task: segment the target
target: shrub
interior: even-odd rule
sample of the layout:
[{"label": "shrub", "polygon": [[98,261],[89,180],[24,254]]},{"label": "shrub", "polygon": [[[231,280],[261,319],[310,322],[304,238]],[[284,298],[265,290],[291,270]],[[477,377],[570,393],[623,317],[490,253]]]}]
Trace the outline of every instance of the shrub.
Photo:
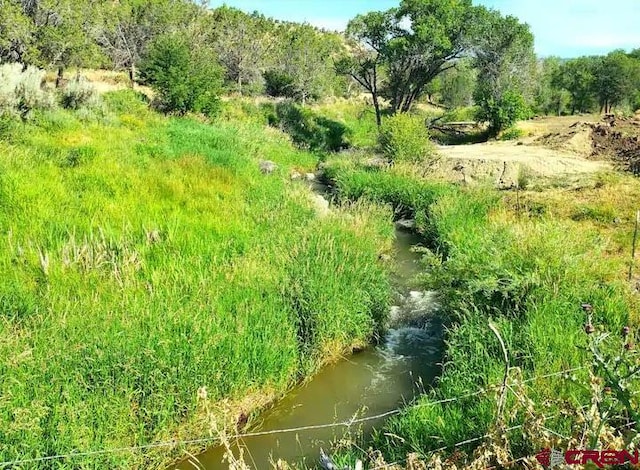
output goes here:
[{"label": "shrub", "polygon": [[0,113],[5,114],[18,114],[25,120],[33,110],[40,109],[47,109],[53,106],[53,100],[51,94],[41,86],[44,79],[45,72],[36,68],[31,66],[24,70],[22,64],[5,64],[0,67]]},{"label": "shrub", "polygon": [[159,107],[166,112],[174,112],[180,114],[195,112],[211,116],[219,110],[219,95],[222,88],[222,73],[216,57],[211,50],[190,45],[185,39],[175,35],[165,35],[160,37],[153,42],[141,66],[141,75],[144,82],[149,84],[158,93]]},{"label": "shrub", "polygon": [[500,140],[504,141],[515,140],[520,138],[524,136],[524,131],[516,127],[510,127],[501,133],[500,138]]},{"label": "shrub", "polygon": [[421,162],[434,162],[436,155],[435,147],[430,140],[427,128],[421,117],[404,113],[388,117],[384,122],[380,133],[379,142],[383,153],[390,159],[397,161],[412,162],[416,163]]},{"label": "shrub", "polygon": [[530,117],[531,111],[521,94],[513,91],[507,91],[501,98],[497,100],[492,97],[480,96],[477,118],[480,121],[485,121],[489,123],[489,130],[491,135],[495,137],[504,129],[512,127],[518,120]]},{"label": "shrub", "polygon": [[97,95],[94,87],[89,82],[87,79],[81,76],[77,76],[69,81],[62,91],[61,93],[60,100],[61,105],[66,109],[78,109],[84,106],[86,106],[97,100]]},{"label": "shrub", "polygon": [[283,102],[277,104],[273,110],[268,114],[268,120],[270,125],[278,127],[290,135],[293,141],[299,146],[313,150],[328,151],[338,151],[349,146],[346,140],[349,133],[347,127],[341,123],[316,114],[310,110],[291,102]]},{"label": "shrub", "polygon": [[267,95],[274,97],[289,97],[291,98],[295,96],[294,82],[293,78],[286,72],[278,70],[267,70],[263,75],[265,82],[265,91]]}]

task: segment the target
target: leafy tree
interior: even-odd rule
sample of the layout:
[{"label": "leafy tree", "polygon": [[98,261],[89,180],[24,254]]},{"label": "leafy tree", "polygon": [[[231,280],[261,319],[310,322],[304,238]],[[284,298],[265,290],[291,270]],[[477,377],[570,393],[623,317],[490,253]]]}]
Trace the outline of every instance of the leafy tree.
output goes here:
[{"label": "leafy tree", "polygon": [[275,69],[286,73],[291,79],[293,96],[304,105],[306,101],[327,94],[331,94],[336,81],[335,61],[341,54],[344,44],[338,35],[320,31],[308,24],[285,24],[281,30],[279,50]]},{"label": "leafy tree", "polygon": [[475,93],[475,101],[480,108],[479,118],[489,121],[489,131],[494,136],[529,114],[525,98],[530,91],[531,83],[529,79],[535,62],[535,56],[533,50],[533,36],[527,24],[520,23],[518,19],[512,16],[503,17],[499,12],[478,7],[473,29],[474,55],[474,62],[478,72],[478,82]]},{"label": "leafy tree", "polygon": [[393,27],[392,36],[385,48],[385,57],[387,64],[389,77],[385,95],[390,100],[392,112],[409,112],[414,102],[422,96],[427,86],[442,72],[454,66],[452,61],[462,56],[468,45],[468,37],[467,33],[474,21],[475,10],[470,0],[402,0],[399,8],[395,12],[395,23]]},{"label": "leafy tree", "polygon": [[219,97],[222,87],[222,72],[213,51],[207,48],[195,48],[182,36],[173,34],[160,36],[151,44],[145,58],[141,64],[141,74],[159,95],[161,106],[165,111],[183,114],[187,112],[198,112],[207,115],[213,115],[219,108]]},{"label": "leafy tree", "polygon": [[571,114],[578,112],[588,112],[592,109],[595,80],[595,68],[597,59],[593,57],[581,57],[579,58],[570,60],[561,66],[555,81],[556,85],[568,91],[571,97]]},{"label": "leafy tree", "polygon": [[551,114],[562,115],[566,110],[570,102],[571,98],[569,94],[562,86],[562,60],[556,57],[549,57],[538,62],[536,73],[535,106],[537,112],[543,114]]},{"label": "leafy tree", "polygon": [[39,0],[31,2],[23,2],[25,10],[33,23],[34,30],[33,35],[38,54],[38,65],[45,67],[55,67],[59,71],[56,85],[60,86],[65,69],[71,66],[92,65],[99,61],[100,51],[91,34],[97,18],[95,14],[96,8],[91,0]]},{"label": "leafy tree", "polygon": [[32,50],[32,42],[33,24],[24,13],[22,2],[15,0],[0,0],[0,62],[16,62],[25,63],[29,61],[28,55]]},{"label": "leafy tree", "polygon": [[468,59],[462,59],[457,61],[455,67],[447,70],[439,76],[441,100],[446,107],[451,109],[472,106],[474,102],[473,95],[477,80],[477,72],[473,67],[473,63]]},{"label": "leafy tree", "polygon": [[272,33],[275,25],[264,17],[256,13],[249,15],[239,10],[224,6],[213,11],[207,21],[210,26],[210,41],[220,60],[225,69],[226,80],[241,94],[244,88],[248,87],[254,90],[262,85],[263,78],[262,73],[269,61],[271,51],[275,41],[275,37]]},{"label": "leafy tree", "polygon": [[622,51],[614,51],[596,63],[594,75],[594,89],[599,101],[601,112],[610,113],[614,107],[621,104],[627,100],[631,100],[638,82],[638,71],[635,60]]},{"label": "leafy tree", "polygon": [[349,22],[346,32],[346,36],[351,42],[350,46],[351,52],[336,62],[336,69],[339,74],[348,75],[365,89],[371,95],[376,116],[377,126],[381,127],[381,113],[380,96],[383,80],[384,54],[394,17],[388,12],[373,12],[358,16]]},{"label": "leafy tree", "polygon": [[110,2],[105,5],[105,20],[97,35],[97,41],[105,51],[110,59],[115,69],[128,70],[132,88],[136,80],[136,69],[151,42],[159,35],[177,31],[185,32],[198,14],[204,12],[186,0],[123,0],[118,2]]}]

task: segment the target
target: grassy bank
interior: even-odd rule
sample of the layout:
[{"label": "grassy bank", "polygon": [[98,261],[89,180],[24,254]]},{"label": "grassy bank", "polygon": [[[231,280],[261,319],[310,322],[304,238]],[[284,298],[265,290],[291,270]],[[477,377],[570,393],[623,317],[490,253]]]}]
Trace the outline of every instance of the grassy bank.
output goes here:
[{"label": "grassy bank", "polygon": [[[494,450],[507,443],[507,460],[537,453],[541,449],[561,442],[555,433],[574,437],[586,421],[575,411],[592,402],[596,388],[601,393],[606,381],[591,383],[586,370],[575,372],[572,377],[532,378],[592,363],[584,327],[588,320],[580,305],[587,302],[594,306],[593,323],[598,331],[618,332],[629,323],[637,332],[639,304],[626,279],[633,226],[629,202],[638,196],[640,184],[630,176],[603,176],[592,186],[579,191],[558,189],[547,193],[526,192],[518,195],[480,188],[473,189],[431,182],[402,167],[384,171],[365,169],[354,162],[339,158],[329,164],[327,171],[343,200],[365,199],[394,206],[399,217],[414,216],[431,249],[425,255],[425,272],[420,281],[424,288],[438,291],[448,324],[446,356],[442,375],[433,390],[399,416],[390,420],[374,439],[374,447],[382,450],[388,461],[403,461],[409,452],[428,459],[434,450],[446,447],[445,455],[456,455],[451,464],[471,462],[471,451],[483,442],[483,438],[458,448],[454,444],[481,437],[495,428],[497,405],[496,388],[487,393],[444,403],[439,402],[502,383],[505,365],[499,342],[488,327],[493,320],[505,343],[512,369],[521,371],[522,389],[507,395],[503,427],[521,426],[498,438],[482,465],[496,464]],[[621,410],[617,403],[608,412],[614,422]],[[633,390],[640,389],[637,379]]]},{"label": "grassy bank", "polygon": [[[106,95],[103,110],[70,112],[57,110],[38,112],[28,123],[8,122],[0,138],[0,273],[0,435],[0,461],[44,457],[59,454],[143,445],[169,439],[207,436],[209,425],[198,406],[197,390],[206,386],[208,399],[237,401],[252,395],[252,407],[283,391],[298,380],[313,373],[321,363],[372,338],[387,308],[389,291],[387,275],[377,255],[392,239],[388,211],[355,207],[319,219],[304,185],[288,181],[291,168],[313,170],[317,162],[312,154],[296,150],[283,134],[258,123],[224,119],[209,124],[188,118],[164,118],[151,112],[128,91]],[[154,451],[121,452],[55,462],[55,468],[150,468],[168,457],[166,448]],[[257,164],[262,159],[275,161],[279,167],[273,175],[262,175]],[[27,468],[50,468],[53,464],[45,462]],[[238,408],[236,416],[253,410]]]}]

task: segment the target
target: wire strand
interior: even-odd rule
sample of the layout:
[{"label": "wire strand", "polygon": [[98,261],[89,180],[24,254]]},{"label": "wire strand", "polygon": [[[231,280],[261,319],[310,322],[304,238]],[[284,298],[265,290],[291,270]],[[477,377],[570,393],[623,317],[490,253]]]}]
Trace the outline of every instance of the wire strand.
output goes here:
[{"label": "wire strand", "polygon": [[[178,446],[204,444],[217,441],[220,437],[210,437],[188,440],[172,440],[137,446],[132,446],[81,452],[74,452],[34,458],[0,462],[0,467],[4,468],[17,465],[75,458],[136,451]],[[400,414],[408,408],[399,408],[386,412],[361,418],[338,422],[281,429],[276,430],[252,432],[230,436],[230,440],[236,440],[270,435],[294,433],[304,431],[343,427],[349,428],[354,425],[386,418]],[[487,387],[470,393],[456,397],[421,403],[411,406],[411,409],[450,403],[488,393],[493,388]],[[559,376],[585,369],[580,367],[535,377],[523,381],[523,383],[529,383],[537,380]],[[471,443],[483,438],[485,436],[458,444],[461,445]],[[445,448],[433,452],[446,450]]]}]

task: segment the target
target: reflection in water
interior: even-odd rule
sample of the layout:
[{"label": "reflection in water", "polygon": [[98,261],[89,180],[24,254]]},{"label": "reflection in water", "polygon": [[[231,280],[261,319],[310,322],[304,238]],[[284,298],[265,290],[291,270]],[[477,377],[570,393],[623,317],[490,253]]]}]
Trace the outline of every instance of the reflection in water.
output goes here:
[{"label": "reflection in water", "polygon": [[[414,398],[437,374],[442,352],[442,327],[432,313],[437,306],[431,293],[405,292],[391,312],[388,333],[379,345],[325,368],[311,380],[291,392],[262,416],[261,420],[250,431],[266,431],[347,421],[354,417],[372,416],[395,409]],[[252,468],[259,470],[271,468],[269,462],[281,459],[291,462],[304,462],[315,469],[320,447],[329,448],[332,441],[343,436],[346,431],[344,427],[337,427],[247,438],[237,444],[245,449],[244,455]],[[398,268],[396,279],[398,286],[406,285],[419,269],[417,262],[419,257],[410,247],[418,242],[415,236],[404,232],[397,232],[396,257]],[[206,470],[229,469],[223,462],[223,450],[214,448],[197,458]],[[358,430],[368,434],[380,421],[361,423]],[[193,469],[193,465],[186,462],[176,468],[181,470]]]}]

